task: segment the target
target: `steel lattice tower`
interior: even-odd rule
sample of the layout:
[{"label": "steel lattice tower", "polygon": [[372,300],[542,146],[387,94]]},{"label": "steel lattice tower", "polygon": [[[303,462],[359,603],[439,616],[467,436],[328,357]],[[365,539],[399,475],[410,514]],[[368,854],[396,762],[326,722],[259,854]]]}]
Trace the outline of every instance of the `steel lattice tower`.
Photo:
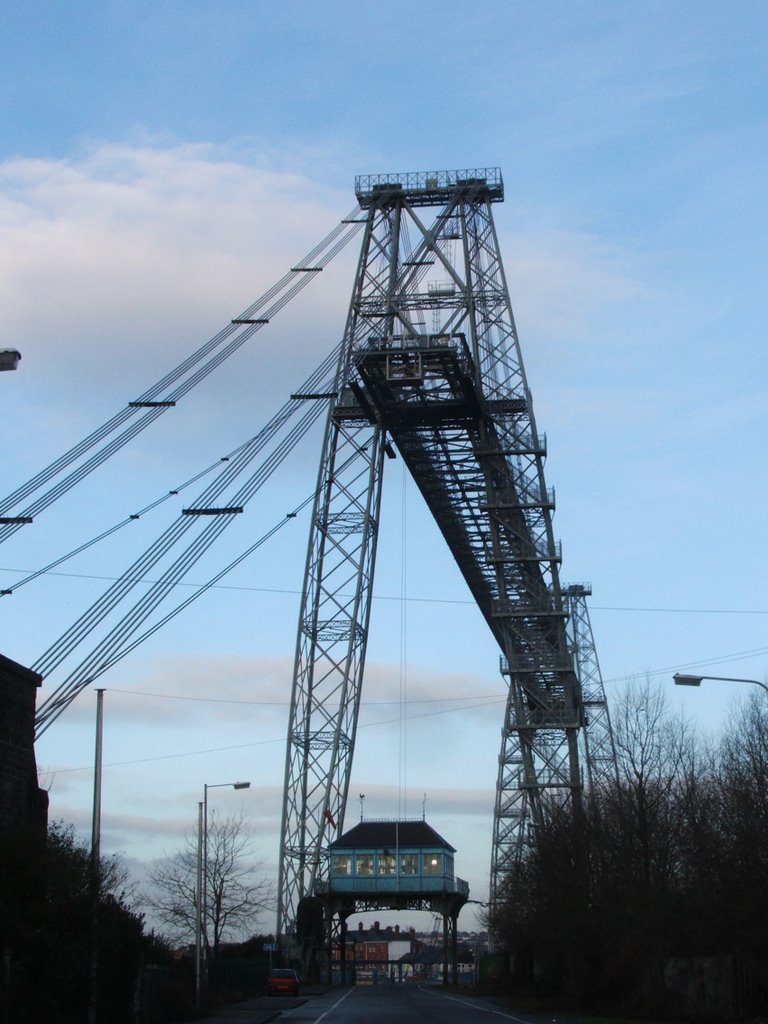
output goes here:
[{"label": "steel lattice tower", "polygon": [[365,217],[364,236],[347,320],[336,385],[325,432],[300,611],[286,759],[279,888],[278,933],[292,934],[304,901],[324,872],[323,853],[333,824],[343,822],[354,747],[370,613],[384,459],[396,449],[410,471],[501,650],[509,688],[503,725],[493,833],[490,899],[524,844],[527,823],[541,819],[548,801],[578,800],[581,787],[578,738],[584,715],[572,641],[566,627],[568,610],[559,579],[560,547],[552,532],[554,496],[544,480],[545,440],[537,431],[492,215],[492,204],[503,200],[503,183],[498,168],[359,177],[355,191]]},{"label": "steel lattice tower", "polygon": [[582,757],[586,766],[588,790],[600,789],[604,784],[617,781],[617,766],[616,753],[608,706],[592,631],[586,599],[591,593],[590,584],[572,584],[565,587],[563,591],[568,617],[568,632],[574,664],[580,685],[580,702],[584,712],[584,726],[581,732]]}]

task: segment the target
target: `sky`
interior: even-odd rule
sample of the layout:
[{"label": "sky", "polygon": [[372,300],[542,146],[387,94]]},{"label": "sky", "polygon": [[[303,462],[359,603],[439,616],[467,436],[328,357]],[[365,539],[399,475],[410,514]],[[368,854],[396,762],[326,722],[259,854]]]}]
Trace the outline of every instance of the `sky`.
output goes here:
[{"label": "sky", "polygon": [[[0,45],[0,345],[23,353],[17,372],[0,374],[3,494],[10,492],[134,398],[260,295],[353,208],[355,174],[500,166],[506,199],[494,213],[539,429],[548,435],[547,483],[557,491],[555,530],[563,545],[563,581],[592,583],[591,620],[609,703],[634,681],[649,679],[704,736],[716,736],[751,687],[713,682],[685,691],[671,685],[675,670],[764,680],[768,675],[765,570],[766,203],[768,8],[761,2],[560,2],[392,0],[384,6],[326,2],[9,0]],[[244,813],[266,873],[276,873],[290,685],[308,528],[306,512],[190,608],[106,674],[102,850],[119,853],[140,880],[148,863],[174,851],[194,824],[205,783],[214,814]],[[423,815],[457,849],[456,869],[480,904],[487,896],[494,791],[504,696],[496,647],[398,460],[387,467],[373,617],[347,819]],[[357,255],[355,241],[273,323],[136,441],[1,547],[0,587],[6,588],[184,482],[255,434],[341,337]],[[171,503],[0,601],[0,651],[30,666],[179,513]],[[95,697],[90,689],[39,740],[36,753],[52,814],[90,835]],[[320,436],[313,430],[233,531],[188,580],[202,583],[313,491]],[[472,927],[478,906],[471,904],[459,927]],[[235,792],[223,783],[249,779],[252,788]],[[61,680],[45,679],[40,700]]]}]

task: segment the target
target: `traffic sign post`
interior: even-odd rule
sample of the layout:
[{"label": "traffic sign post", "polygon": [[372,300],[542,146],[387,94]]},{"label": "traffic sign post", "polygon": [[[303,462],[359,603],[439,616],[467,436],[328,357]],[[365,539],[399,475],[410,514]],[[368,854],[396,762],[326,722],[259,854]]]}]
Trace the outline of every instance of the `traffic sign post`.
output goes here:
[{"label": "traffic sign post", "polygon": [[263,944],[263,951],[268,952],[269,954],[269,970],[271,974],[272,968],[272,954],[278,950],[278,944],[275,942],[267,942]]}]

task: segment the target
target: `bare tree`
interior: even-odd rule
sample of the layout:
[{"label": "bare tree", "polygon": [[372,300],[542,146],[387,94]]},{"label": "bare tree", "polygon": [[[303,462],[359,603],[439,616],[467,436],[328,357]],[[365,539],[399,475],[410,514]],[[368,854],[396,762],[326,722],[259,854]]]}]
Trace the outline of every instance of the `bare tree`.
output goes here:
[{"label": "bare tree", "polygon": [[615,739],[619,770],[618,805],[615,823],[619,829],[626,869],[632,872],[646,887],[665,884],[674,874],[676,856],[679,852],[680,832],[683,820],[679,804],[681,779],[696,756],[696,741],[686,720],[673,718],[663,692],[647,680],[631,682],[614,708]]},{"label": "bare tree", "polygon": [[663,694],[644,682],[630,685],[614,705],[612,715],[619,768],[618,777],[597,789],[577,814],[565,807],[551,808],[545,822],[530,833],[530,845],[505,881],[497,938],[524,964],[534,957],[553,985],[562,985],[578,1000],[600,991],[609,999],[623,998],[622,993],[632,991],[648,957],[658,959],[683,940],[686,921],[694,915],[695,879],[710,877],[693,860],[693,851],[711,847],[718,828],[706,815],[718,811],[711,784],[701,777],[702,760],[696,740],[686,721],[671,716]]},{"label": "bare tree", "polygon": [[[597,789],[579,814],[554,808],[543,824],[530,832],[530,844],[504,880],[500,913],[493,923],[497,938],[514,956],[515,969],[529,982],[535,961],[537,982],[585,1004],[596,1001],[603,1007],[661,1014],[668,994],[651,982],[665,958],[727,957],[734,980],[734,1011],[764,1016],[768,976],[764,957],[768,894],[768,699],[754,693],[718,744],[700,742],[687,722],[670,713],[663,693],[641,682],[629,686],[611,709],[619,768],[618,777]],[[720,1006],[713,1003],[711,1019],[723,1019]],[[669,1007],[679,1012],[673,997]]]},{"label": "bare tree", "polygon": [[[223,939],[241,939],[255,932],[255,920],[262,911],[275,908],[275,893],[273,884],[263,877],[263,864],[254,858],[252,837],[242,815],[218,818],[214,811],[210,816],[207,833],[206,905],[203,909],[203,939],[208,957],[215,960]],[[183,847],[173,854],[156,863],[148,873],[152,889],[145,900],[174,938],[181,941],[191,941],[196,931],[197,831],[191,829],[186,835]]]},{"label": "bare tree", "polygon": [[724,902],[728,904],[734,947],[754,951],[764,947],[766,914],[768,910],[768,747],[768,702],[763,693],[750,696],[733,716],[721,744],[719,785],[723,807],[723,825],[720,850],[721,888]]}]

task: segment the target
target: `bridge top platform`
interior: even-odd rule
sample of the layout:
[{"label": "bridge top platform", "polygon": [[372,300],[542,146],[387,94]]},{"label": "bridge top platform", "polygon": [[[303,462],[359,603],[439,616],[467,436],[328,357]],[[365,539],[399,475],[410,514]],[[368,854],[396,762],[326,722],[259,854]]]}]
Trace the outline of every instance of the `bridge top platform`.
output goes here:
[{"label": "bridge top platform", "polygon": [[493,202],[503,202],[504,192],[502,175],[499,167],[483,167],[455,170],[412,172],[399,172],[386,174],[358,175],[355,180],[355,193],[362,209],[369,208],[375,201],[385,199],[389,201],[401,198],[416,206],[441,205],[458,189],[465,189]]}]

